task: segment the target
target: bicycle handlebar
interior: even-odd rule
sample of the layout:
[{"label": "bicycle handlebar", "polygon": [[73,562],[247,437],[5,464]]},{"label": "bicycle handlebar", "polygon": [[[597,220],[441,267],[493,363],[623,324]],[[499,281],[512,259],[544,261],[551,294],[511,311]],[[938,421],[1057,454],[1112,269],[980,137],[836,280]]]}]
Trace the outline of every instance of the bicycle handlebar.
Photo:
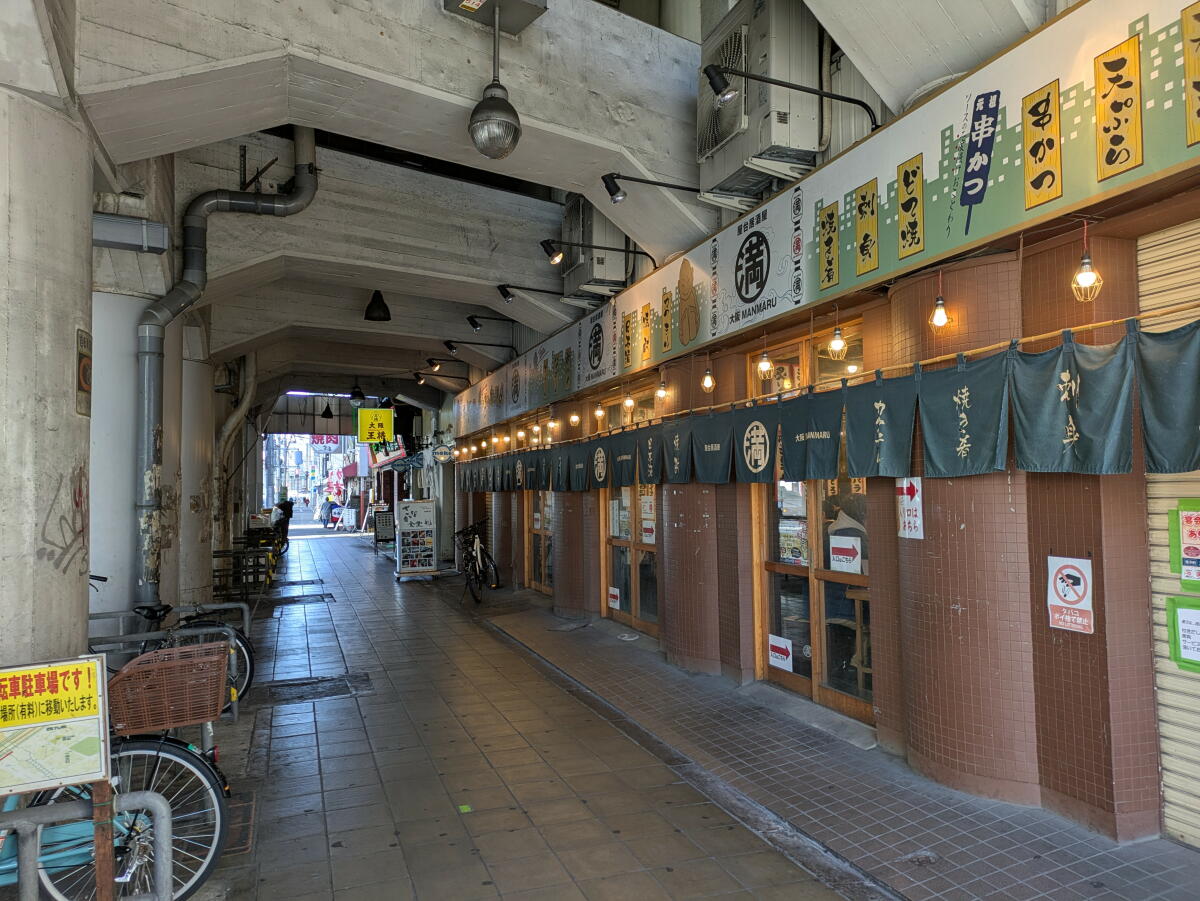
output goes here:
[{"label": "bicycle handlebar", "polygon": [[106,582],[110,579],[107,577],[94,574],[89,574],[88,578],[90,582],[91,581],[102,582]]}]

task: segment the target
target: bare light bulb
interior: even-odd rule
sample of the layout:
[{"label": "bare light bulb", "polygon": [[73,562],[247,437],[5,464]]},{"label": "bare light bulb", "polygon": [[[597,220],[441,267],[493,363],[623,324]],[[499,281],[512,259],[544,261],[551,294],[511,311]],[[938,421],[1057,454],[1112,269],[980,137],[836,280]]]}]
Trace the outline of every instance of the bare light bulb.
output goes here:
[{"label": "bare light bulb", "polygon": [[536,436],[536,434],[540,433],[541,430],[541,426],[539,424],[535,424],[532,428],[532,429]]},{"label": "bare light bulb", "polygon": [[661,381],[660,384],[655,393],[657,398],[661,400],[666,398],[668,393],[665,381]]},{"label": "bare light bulb", "polygon": [[540,439],[536,434],[532,439],[532,443],[534,444],[538,444],[540,443]]},{"label": "bare light bulb", "polygon": [[505,435],[504,437],[503,435],[503,442],[508,445],[511,441],[511,437],[509,435]]},{"label": "bare light bulb", "polygon": [[938,328],[945,326],[948,322],[948,315],[945,308],[945,302],[943,297],[937,296],[935,303],[935,307],[929,321],[933,327]]},{"label": "bare light bulb", "polygon": [[701,382],[701,388],[706,393],[711,393],[715,390],[716,382],[710,368],[707,368]]},{"label": "bare light bulb", "polygon": [[635,404],[634,398],[629,394],[627,394],[622,401],[622,405],[628,410],[632,409]]},{"label": "bare light bulb", "polygon": [[829,345],[829,349],[836,352],[845,349],[846,343],[843,337],[840,327],[835,327],[834,333]]},{"label": "bare light bulb", "polygon": [[758,363],[758,369],[760,376],[764,378],[770,374],[773,369],[773,365],[765,349]]},{"label": "bare light bulb", "polygon": [[594,414],[597,420],[603,419],[605,415],[605,411],[601,405],[598,402],[594,410]]},{"label": "bare light bulb", "polygon": [[472,443],[471,448],[471,452],[473,453],[478,451],[478,446]]},{"label": "bare light bulb", "polygon": [[847,372],[851,374],[857,373],[860,367],[856,364],[847,364]]},{"label": "bare light bulb", "polygon": [[456,457],[460,456],[461,450],[455,447],[452,451],[453,456]]},{"label": "bare light bulb", "polygon": [[516,434],[518,439],[522,439],[522,440],[526,437],[526,433],[523,429],[519,429]]},{"label": "bare light bulb", "polygon": [[488,440],[486,439],[482,439],[480,443],[482,447],[486,447],[488,444]]},{"label": "bare light bulb", "polygon": [[549,419],[547,423],[548,428],[552,430],[557,428],[559,424],[557,420],[553,419]]},{"label": "bare light bulb", "polygon": [[569,417],[569,421],[572,426],[577,426],[580,422],[580,416],[576,413],[572,413]]}]

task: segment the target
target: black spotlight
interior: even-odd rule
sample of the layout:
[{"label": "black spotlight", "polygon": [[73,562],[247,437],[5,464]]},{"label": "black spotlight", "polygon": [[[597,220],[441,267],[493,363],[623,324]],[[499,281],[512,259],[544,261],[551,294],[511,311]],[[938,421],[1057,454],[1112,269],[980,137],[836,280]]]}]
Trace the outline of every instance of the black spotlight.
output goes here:
[{"label": "black spotlight", "polygon": [[466,318],[469,325],[474,332],[479,332],[481,328],[481,324],[477,318],[473,315],[468,315]]},{"label": "black spotlight", "polygon": [[372,322],[386,322],[391,320],[391,316],[390,311],[380,290],[374,290],[364,313],[364,320]]},{"label": "black spotlight", "polygon": [[441,367],[441,362],[432,358],[427,358],[427,363],[432,372],[438,372]]},{"label": "black spotlight", "polygon": [[451,355],[456,355],[458,351],[457,345],[452,341],[447,340],[443,342],[446,348]]},{"label": "black spotlight", "polygon": [[506,303],[512,303],[514,296],[509,288],[509,286],[505,284],[497,285],[497,289]]},{"label": "black spotlight", "polygon": [[626,193],[619,185],[615,173],[609,173],[602,176],[602,182],[611,199],[612,203],[616,204],[622,202],[626,197]]},{"label": "black spotlight", "polygon": [[540,245],[553,265],[560,264],[563,258],[563,253],[561,249],[557,248],[554,241],[550,239],[544,239],[540,241]]}]

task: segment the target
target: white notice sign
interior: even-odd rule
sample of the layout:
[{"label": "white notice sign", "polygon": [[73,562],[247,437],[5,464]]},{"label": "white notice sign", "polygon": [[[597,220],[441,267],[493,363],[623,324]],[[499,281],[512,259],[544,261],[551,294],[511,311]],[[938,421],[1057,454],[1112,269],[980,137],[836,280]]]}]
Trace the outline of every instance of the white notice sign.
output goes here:
[{"label": "white notice sign", "polygon": [[618,588],[609,586],[607,596],[608,608],[619,609],[620,605],[620,591]]},{"label": "white notice sign", "polygon": [[1089,634],[1094,633],[1092,565],[1089,559],[1048,556],[1048,569],[1047,601],[1051,628],[1073,631]]},{"label": "white notice sign", "polygon": [[769,664],[773,667],[779,668],[790,672],[794,671],[793,666],[792,640],[774,635],[768,635],[768,650]]},{"label": "white notice sign", "polygon": [[1200,664],[1200,609],[1186,608],[1181,607],[1176,609],[1180,657],[1188,661]]},{"label": "white notice sign", "polygon": [[830,568],[835,571],[857,574],[862,574],[861,536],[844,536],[830,535],[829,539],[830,545]]},{"label": "white notice sign", "polygon": [[899,537],[911,539],[924,539],[923,516],[923,498],[920,478],[901,478],[896,480],[897,507],[899,528],[898,533]]}]

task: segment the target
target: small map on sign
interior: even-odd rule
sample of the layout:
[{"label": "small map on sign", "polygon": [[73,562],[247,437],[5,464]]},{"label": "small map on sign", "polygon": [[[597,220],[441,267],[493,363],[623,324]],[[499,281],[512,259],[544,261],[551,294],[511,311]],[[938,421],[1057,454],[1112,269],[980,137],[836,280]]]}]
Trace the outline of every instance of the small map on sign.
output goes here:
[{"label": "small map on sign", "polygon": [[69,784],[76,779],[83,781],[93,774],[103,771],[102,753],[103,743],[99,734],[96,719],[83,719],[63,723],[39,725],[0,733],[0,786],[12,787],[45,782]]}]

